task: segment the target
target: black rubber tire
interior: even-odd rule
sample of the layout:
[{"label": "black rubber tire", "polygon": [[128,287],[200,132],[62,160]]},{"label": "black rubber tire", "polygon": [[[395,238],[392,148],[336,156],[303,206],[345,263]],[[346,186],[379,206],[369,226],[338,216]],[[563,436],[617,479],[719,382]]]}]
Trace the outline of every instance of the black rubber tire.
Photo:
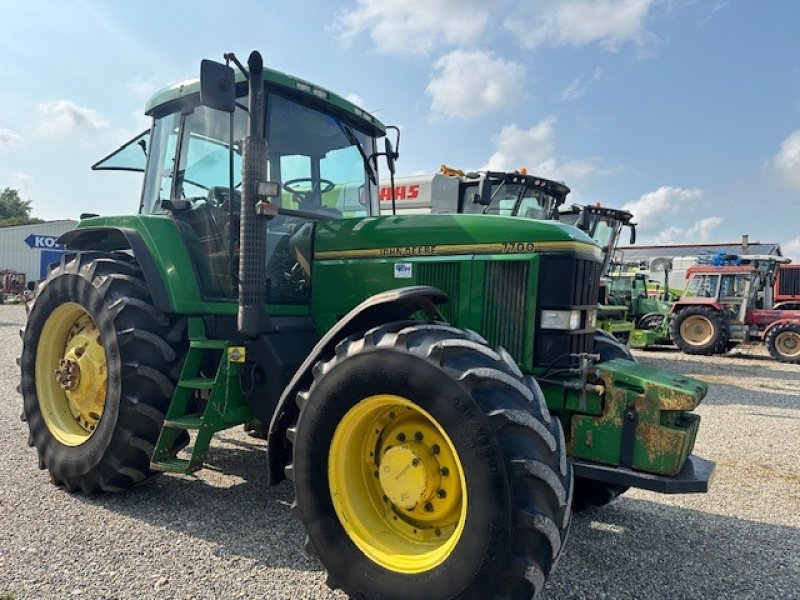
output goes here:
[{"label": "black rubber tire", "polygon": [[[729,330],[722,313],[712,307],[700,306],[690,306],[681,310],[671,318],[669,327],[670,337],[672,341],[683,353],[695,355],[707,355],[724,353],[727,349],[729,338]],[[684,340],[680,332],[681,325],[689,316],[701,316],[709,320],[714,330],[711,338],[705,345],[693,345]]]},{"label": "black rubber tire", "polygon": [[636,321],[636,329],[649,330],[659,329],[663,326],[664,320],[668,317],[662,313],[654,312],[643,315]]},{"label": "black rubber tire", "polygon": [[800,364],[800,355],[792,356],[782,354],[776,344],[777,337],[782,333],[789,332],[793,332],[800,335],[800,325],[793,323],[784,323],[775,326],[769,331],[765,339],[765,343],[770,354],[776,361],[792,364]]},{"label": "black rubber tire", "polygon": [[[20,361],[24,416],[30,431],[29,444],[37,448],[40,468],[49,470],[53,483],[86,494],[123,491],[155,474],[149,467],[151,455],[160,431],[186,351],[185,319],[161,313],[154,307],[141,271],[133,258],[127,255],[87,252],[66,255],[41,284],[33,302],[25,329],[21,331],[23,349]],[[49,314],[64,302],[78,303],[92,317],[102,336],[108,367],[108,384],[105,407],[97,428],[85,442],[78,446],[65,446],[54,437],[43,420],[36,392],[35,358],[40,334]],[[189,437],[183,436],[180,445],[185,445]],[[39,375],[47,378],[51,372]]]},{"label": "black rubber tire", "polygon": [[617,485],[599,481],[586,479],[579,477],[575,477],[572,509],[574,513],[581,512],[590,509],[605,506],[627,491],[630,488],[627,486]]},{"label": "black rubber tire", "polygon": [[598,329],[595,332],[593,346],[593,353],[600,355],[600,362],[604,362],[618,358],[636,362],[636,360],[627,346],[611,334],[604,330]]},{"label": "black rubber tire", "polygon": [[[308,530],[306,550],[319,558],[328,572],[327,584],[357,598],[530,598],[539,593],[561,554],[571,520],[572,469],[567,459],[561,423],[550,415],[538,384],[522,374],[505,350],[491,350],[480,336],[444,325],[409,322],[385,325],[339,343],[334,357],[316,364],[311,389],[298,394],[299,421],[286,432],[293,449],[293,461],[286,469],[287,478],[294,482],[296,498],[292,509]],[[461,458],[470,494],[466,526],[452,553],[439,566],[413,576],[391,571],[369,560],[349,538],[335,513],[328,484],[327,457],[334,430],[346,412],[361,398],[386,393],[411,398],[432,415],[449,434]]]}]

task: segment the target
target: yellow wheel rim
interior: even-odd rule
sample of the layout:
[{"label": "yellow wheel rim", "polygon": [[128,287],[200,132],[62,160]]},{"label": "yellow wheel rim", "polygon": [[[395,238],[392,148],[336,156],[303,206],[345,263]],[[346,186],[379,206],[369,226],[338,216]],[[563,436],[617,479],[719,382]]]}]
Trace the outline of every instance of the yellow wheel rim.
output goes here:
[{"label": "yellow wheel rim", "polygon": [[48,429],[57,440],[66,446],[77,446],[86,442],[96,429],[104,412],[108,374],[106,355],[101,336],[93,320],[79,304],[65,303],[56,308],[48,317],[41,332],[35,358],[36,389],[40,410]]},{"label": "yellow wheel rim", "polygon": [[467,512],[466,481],[455,447],[445,431],[431,415],[409,400],[396,395],[378,395],[363,399],[346,413],[334,432],[328,462],[328,479],[335,511],[348,536],[366,556],[386,569],[407,574],[427,571],[442,563],[453,551],[463,531]]},{"label": "yellow wheel rim", "polygon": [[785,331],[778,334],[775,339],[775,346],[781,355],[794,358],[800,356],[800,334],[794,331]]},{"label": "yellow wheel rim", "polygon": [[708,318],[700,315],[691,315],[681,323],[680,328],[681,337],[689,344],[699,346],[707,344],[712,340],[714,333],[714,326]]}]

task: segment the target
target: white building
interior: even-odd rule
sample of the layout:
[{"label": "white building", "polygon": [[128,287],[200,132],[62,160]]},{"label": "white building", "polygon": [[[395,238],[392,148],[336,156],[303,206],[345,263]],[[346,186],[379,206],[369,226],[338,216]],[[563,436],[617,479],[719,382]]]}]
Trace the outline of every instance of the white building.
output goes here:
[{"label": "white building", "polygon": [[42,279],[46,274],[48,265],[54,262],[58,262],[63,252],[63,248],[56,243],[56,239],[62,234],[74,228],[78,221],[71,220],[59,220],[33,224],[4,227],[0,227],[0,271],[9,270],[24,273],[27,281],[36,281]]}]

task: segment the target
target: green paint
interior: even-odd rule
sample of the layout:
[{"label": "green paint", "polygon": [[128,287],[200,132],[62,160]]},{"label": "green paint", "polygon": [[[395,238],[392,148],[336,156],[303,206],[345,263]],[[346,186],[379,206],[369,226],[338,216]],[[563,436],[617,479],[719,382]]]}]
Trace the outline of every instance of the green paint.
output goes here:
[{"label": "green paint", "polygon": [[[171,305],[176,313],[191,315],[213,314],[224,315],[236,315],[238,308],[234,301],[217,300],[203,297],[198,284],[197,272],[184,239],[175,222],[169,215],[141,215],[99,217],[81,220],[76,228],[81,229],[95,227],[117,227],[133,229],[139,233],[152,254],[160,276],[165,285]],[[306,315],[310,312],[308,306],[288,305],[269,305],[266,311],[273,315]],[[119,248],[97,245],[96,250],[113,250]]]},{"label": "green paint", "polygon": [[433,245],[529,242],[576,242],[586,246],[587,251],[594,251],[597,247],[591,239],[578,229],[555,222],[538,221],[493,215],[442,214],[438,215],[406,215],[371,217],[325,221],[318,226],[315,251],[324,252],[379,248],[395,248],[424,247]]},{"label": "green paint", "polygon": [[[243,365],[229,360],[227,350],[231,344],[223,340],[210,340],[206,338],[202,318],[189,318],[188,328],[190,339],[190,345],[173,398],[167,411],[163,427],[152,456],[151,466],[154,470],[184,473],[190,473],[202,468],[212,438],[215,433],[245,423],[250,417],[250,410],[241,386],[241,377],[243,373]],[[176,440],[185,431],[195,432],[190,459],[175,458],[173,450]],[[200,370],[203,362],[209,352],[222,352],[219,365],[213,378],[204,378]],[[202,411],[189,413],[191,406],[202,405],[203,401],[195,398],[197,393],[203,390],[211,391]]]},{"label": "green paint", "polygon": [[570,423],[568,442],[572,456],[613,465],[620,465],[622,431],[626,410],[635,413],[635,438],[633,454],[633,469],[666,475],[677,475],[693,447],[699,425],[700,417],[687,412],[695,409],[707,392],[707,384],[698,380],[623,360],[614,360],[597,366],[599,379],[605,387],[605,396],[601,413],[596,416],[582,415],[573,416]]},{"label": "green paint", "polygon": [[[367,131],[374,131],[375,135],[385,135],[385,126],[378,119],[340,96],[321,87],[290,75],[264,67],[263,74],[267,87],[301,94],[316,103],[323,103],[350,113],[352,119],[361,122]],[[189,80],[178,82],[155,93],[146,103],[145,114],[158,117],[163,112],[174,112],[169,105],[185,100],[195,105],[199,104],[199,77]],[[245,82],[245,76],[236,68],[235,75],[237,83]],[[315,95],[311,89],[305,89],[306,87],[325,92],[326,96],[324,100]]]}]

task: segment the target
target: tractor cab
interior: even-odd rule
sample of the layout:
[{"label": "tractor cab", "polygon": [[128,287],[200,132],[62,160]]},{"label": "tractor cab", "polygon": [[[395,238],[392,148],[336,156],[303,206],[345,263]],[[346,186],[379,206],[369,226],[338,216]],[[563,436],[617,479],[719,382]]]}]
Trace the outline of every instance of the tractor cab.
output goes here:
[{"label": "tractor cab", "polygon": [[730,318],[743,320],[746,309],[755,305],[759,286],[753,284],[759,280],[758,270],[750,265],[715,267],[702,265],[688,268],[686,275],[686,286],[682,297],[673,307],[673,311],[678,310],[686,303],[695,304],[708,304],[720,310]]},{"label": "tractor cab", "polygon": [[[384,135],[384,126],[367,113],[330,92],[269,69],[264,69],[265,99],[263,134],[267,149],[265,170],[270,182],[278,183],[279,192],[269,200],[276,209],[289,212],[273,219],[267,234],[268,303],[291,304],[307,303],[310,291],[311,240],[314,223],[344,216],[365,216],[378,213],[377,176],[369,158],[376,154],[375,138]],[[153,118],[153,127],[94,165],[93,170],[142,170],[145,176],[139,214],[173,217],[189,246],[204,296],[210,299],[236,298],[238,264],[243,152],[244,141],[248,133],[248,90],[241,73],[236,84],[236,105],[232,114],[202,104],[199,83],[184,82],[158,92],[149,102],[145,113]]]},{"label": "tractor cab", "polygon": [[454,212],[470,214],[484,214],[510,216],[544,220],[557,219],[558,209],[565,201],[570,189],[562,183],[530,175],[523,169],[512,172],[483,171],[479,172],[464,172],[443,166],[439,176],[458,177],[458,206],[454,208],[452,200],[447,194],[431,194],[431,213]]},{"label": "tractor cab", "polygon": [[617,246],[623,227],[628,227],[630,231],[629,245],[635,244],[636,236],[636,225],[632,222],[633,216],[629,211],[604,207],[598,203],[593,206],[587,206],[573,205],[570,209],[559,212],[559,219],[563,222],[574,225],[588,234],[602,249],[604,256],[603,274],[608,275],[612,257]]}]

